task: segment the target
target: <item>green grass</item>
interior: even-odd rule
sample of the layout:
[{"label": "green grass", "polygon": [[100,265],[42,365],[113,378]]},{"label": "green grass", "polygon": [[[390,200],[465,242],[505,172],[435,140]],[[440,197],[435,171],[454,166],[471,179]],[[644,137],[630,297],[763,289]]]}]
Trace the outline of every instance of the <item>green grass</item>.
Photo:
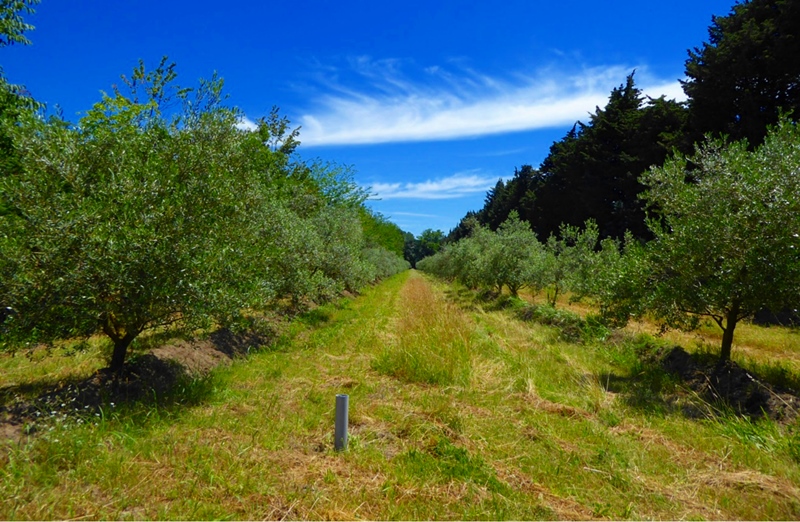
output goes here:
[{"label": "green grass", "polygon": [[[178,389],[171,403],[119,405],[97,417],[54,419],[35,435],[15,443],[0,443],[0,519],[282,519],[586,519],[796,519],[800,516],[798,426],[746,420],[721,410],[704,419],[691,419],[664,402],[676,385],[668,376],[646,373],[642,359],[660,343],[647,336],[618,336],[570,343],[555,326],[519,320],[512,307],[495,307],[413,272],[398,275],[359,296],[322,307],[293,322],[275,345]],[[54,353],[36,360],[1,356],[0,386],[35,386],[37,382],[90,374],[94,363]],[[337,393],[350,395],[350,445],[346,452],[333,452],[333,415]],[[60,377],[41,370],[43,364]]]}]

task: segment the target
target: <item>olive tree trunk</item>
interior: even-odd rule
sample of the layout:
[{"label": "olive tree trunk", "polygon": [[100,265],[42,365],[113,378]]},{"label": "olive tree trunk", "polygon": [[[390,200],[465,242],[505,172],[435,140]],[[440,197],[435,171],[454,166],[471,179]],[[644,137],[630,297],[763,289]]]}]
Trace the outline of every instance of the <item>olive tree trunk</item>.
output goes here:
[{"label": "olive tree trunk", "polygon": [[726,315],[725,327],[723,328],[723,332],[719,363],[723,363],[730,360],[731,356],[732,343],[734,336],[734,331],[739,320],[740,304],[738,300],[734,300],[731,308]]}]

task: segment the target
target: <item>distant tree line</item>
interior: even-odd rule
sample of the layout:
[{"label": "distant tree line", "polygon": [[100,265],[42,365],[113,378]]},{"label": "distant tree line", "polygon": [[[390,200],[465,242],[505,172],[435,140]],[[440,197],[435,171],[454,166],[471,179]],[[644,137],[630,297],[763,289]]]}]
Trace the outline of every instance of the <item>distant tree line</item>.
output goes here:
[{"label": "distant tree line", "polygon": [[404,232],[404,257],[414,269],[419,261],[438,252],[442,245],[445,239],[445,235],[441,230],[425,229],[417,238],[410,232]]}]

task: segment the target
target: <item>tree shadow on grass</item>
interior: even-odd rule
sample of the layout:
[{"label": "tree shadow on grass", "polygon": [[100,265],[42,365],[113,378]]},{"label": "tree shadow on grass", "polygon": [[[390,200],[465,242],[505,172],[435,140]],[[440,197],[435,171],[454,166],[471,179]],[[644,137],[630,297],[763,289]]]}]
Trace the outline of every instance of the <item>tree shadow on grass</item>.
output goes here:
[{"label": "tree shadow on grass", "polygon": [[330,311],[320,308],[315,308],[299,315],[299,320],[303,323],[311,327],[317,327],[327,323],[332,318],[332,314]]},{"label": "tree shadow on grass", "polygon": [[627,377],[611,373],[599,374],[598,378],[608,391],[619,393],[627,404],[650,413],[681,413],[690,418],[702,418],[711,417],[722,411],[730,411],[735,414],[753,419],[768,418],[781,423],[792,423],[800,414],[800,401],[796,392],[770,384],[765,379],[746,370],[733,361],[722,363],[709,354],[690,354],[680,347],[677,346],[641,354],[637,365]]},{"label": "tree shadow on grass", "polygon": [[56,383],[46,380],[19,386],[7,387],[0,391],[4,397],[4,403],[0,408],[0,424],[24,426],[26,434],[32,434],[52,422],[62,422],[71,419],[90,419],[99,416],[105,416],[114,411],[121,415],[135,418],[157,409],[163,412],[175,412],[185,407],[205,402],[213,391],[212,376],[193,377],[187,373],[181,365],[173,361],[160,359],[149,353],[132,359],[118,375],[105,368],[97,371],[87,378],[77,378]]},{"label": "tree shadow on grass", "polygon": [[227,361],[250,353],[253,348],[268,346],[274,339],[262,331],[257,332],[235,333],[227,329],[221,329],[209,335],[207,339],[188,340],[176,338],[150,352],[131,357],[120,372],[115,374],[107,368],[100,369],[87,377],[55,380],[47,377],[28,383],[0,388],[0,425],[25,426],[25,431],[30,434],[49,422],[104,416],[111,412],[131,419],[146,418],[154,411],[175,414],[187,407],[206,402],[214,389],[214,376],[209,372],[212,368]]}]

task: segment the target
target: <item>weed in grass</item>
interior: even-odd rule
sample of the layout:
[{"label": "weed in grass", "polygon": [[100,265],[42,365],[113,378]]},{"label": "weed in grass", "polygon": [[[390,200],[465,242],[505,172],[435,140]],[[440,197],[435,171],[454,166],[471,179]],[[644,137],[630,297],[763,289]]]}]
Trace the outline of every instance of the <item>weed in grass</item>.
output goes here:
[{"label": "weed in grass", "polygon": [[765,419],[754,420],[745,416],[738,415],[729,409],[719,411],[710,422],[721,435],[738,441],[745,445],[752,446],[766,452],[773,452],[778,445],[780,434],[775,423]]},{"label": "weed in grass", "polygon": [[794,462],[800,463],[800,420],[796,420],[793,424],[787,427],[786,435],[784,441],[784,449]]},{"label": "weed in grass", "polygon": [[485,487],[492,493],[509,493],[509,487],[498,480],[493,470],[479,456],[470,456],[466,449],[456,446],[444,437],[433,441],[430,447],[423,450],[412,449],[398,457],[400,465],[399,473],[409,478],[414,482],[441,482],[459,481]]}]

